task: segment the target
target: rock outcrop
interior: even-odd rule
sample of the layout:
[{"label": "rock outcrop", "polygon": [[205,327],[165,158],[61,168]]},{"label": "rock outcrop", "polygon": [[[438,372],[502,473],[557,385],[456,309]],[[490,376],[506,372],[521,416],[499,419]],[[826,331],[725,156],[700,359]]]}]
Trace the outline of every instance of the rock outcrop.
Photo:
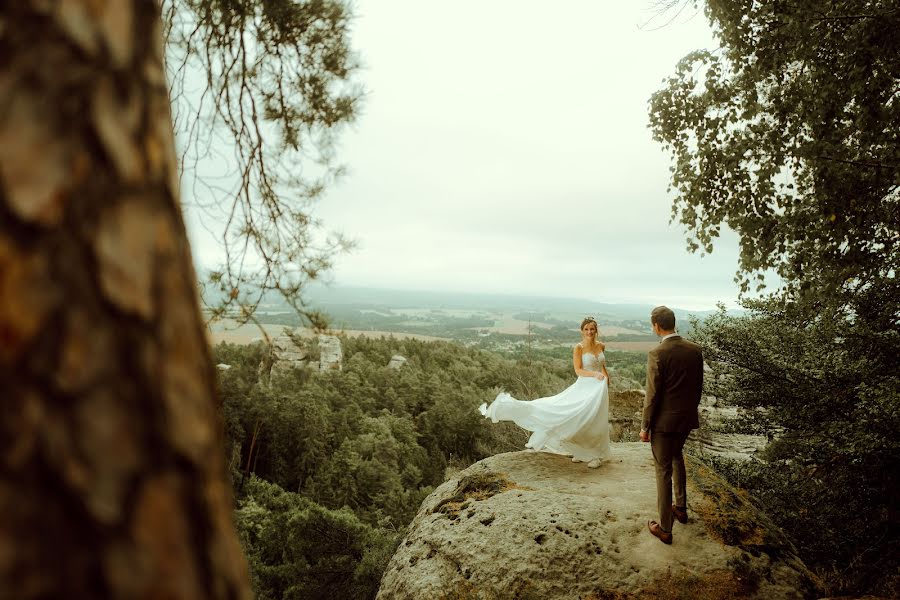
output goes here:
[{"label": "rock outcrop", "polygon": [[397,354],[393,355],[388,364],[387,367],[391,369],[399,369],[406,364],[407,360],[404,356]]},{"label": "rock outcrop", "polygon": [[338,337],[331,335],[320,334],[318,337],[318,342],[320,354],[320,363],[319,367],[320,371],[337,370],[342,370],[342,360],[343,356],[341,343]]},{"label": "rock outcrop", "polygon": [[436,489],[425,501],[384,574],[378,599],[481,598],[598,599],[657,598],[716,598],[801,599],[815,596],[814,579],[783,534],[759,511],[744,493],[731,487],[702,465],[689,464],[689,524],[675,524],[673,545],[665,545],[647,532],[647,519],[656,518],[655,476],[649,445],[638,443],[613,444],[613,457],[594,470],[560,455],[530,452],[504,453],[476,463]]},{"label": "rock outcrop", "polygon": [[[722,432],[722,426],[740,416],[739,409],[728,405],[711,396],[703,396],[699,409],[701,421],[701,429],[695,430],[689,439],[689,444],[694,452],[703,455],[709,454],[739,460],[752,460],[766,447],[770,440],[765,436]],[[613,428],[611,438],[615,441],[637,441],[641,422],[642,409],[645,393],[642,389],[630,389],[618,390],[612,389],[610,397],[610,422]]]},{"label": "rock outcrop", "polygon": [[271,346],[262,358],[257,370],[259,381],[268,384],[273,376],[277,377],[297,368],[303,368],[309,366],[309,352],[305,347],[297,343],[297,338],[291,335],[290,330],[286,329],[281,334],[273,339]]},{"label": "rock outcrop", "polygon": [[722,433],[716,429],[729,421],[737,419],[741,414],[738,408],[726,405],[716,398],[711,396],[703,396],[699,409],[702,425],[701,429],[694,432],[692,437],[700,444],[702,451],[713,454],[737,460],[746,460],[751,459],[764,448],[770,442],[765,436],[733,433]]},{"label": "rock outcrop", "polygon": [[[263,358],[258,369],[260,381],[268,382],[272,376],[276,377],[297,368],[317,367],[319,371],[341,370],[343,358],[342,345],[340,339],[333,335],[320,334],[312,345],[317,349],[311,351],[307,344],[308,340],[301,339],[296,331],[292,332],[286,329],[283,333],[274,339],[270,350]],[[314,361],[316,350],[319,354],[319,360],[317,365]]]},{"label": "rock outcrop", "polygon": [[273,361],[271,369],[271,374],[278,375],[290,371],[296,368],[306,367],[309,363],[309,354],[307,348],[301,346],[296,343],[296,339],[285,332],[273,340]]}]

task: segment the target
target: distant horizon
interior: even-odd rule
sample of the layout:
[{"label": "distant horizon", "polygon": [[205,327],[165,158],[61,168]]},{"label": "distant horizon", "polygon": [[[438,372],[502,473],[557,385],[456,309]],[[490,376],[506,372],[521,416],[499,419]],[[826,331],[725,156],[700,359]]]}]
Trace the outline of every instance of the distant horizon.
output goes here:
[{"label": "distant horizon", "polygon": [[[738,235],[724,226],[711,254],[689,253],[686,240],[690,234],[680,222],[670,220],[675,193],[669,189],[673,157],[651,136],[647,102],[684,55],[701,48],[714,51],[719,45],[702,10],[687,10],[663,27],[648,26],[657,12],[651,3],[604,4],[578,0],[554,8],[506,1],[455,4],[359,1],[356,5],[352,40],[363,66],[358,76],[368,92],[358,120],[341,135],[335,159],[348,170],[311,208],[311,217],[324,225],[319,235],[339,232],[359,243],[353,252],[336,256],[330,277],[336,284],[455,293],[466,292],[534,297],[585,298],[585,302],[665,304],[709,311],[720,301],[734,307],[740,290],[733,280],[740,259]],[[186,219],[197,264],[215,265],[223,260],[221,224],[202,210],[190,210]],[[186,198],[203,206],[212,201],[191,177],[228,171],[227,148],[219,148],[209,166],[184,175]],[[229,188],[227,177],[216,184]]]},{"label": "distant horizon", "polygon": [[[730,299],[719,298],[699,299],[695,297],[686,297],[677,290],[670,296],[660,293],[658,300],[639,295],[632,296],[622,295],[614,297],[604,296],[593,298],[562,292],[555,294],[544,291],[499,291],[492,289],[474,290],[460,286],[436,287],[416,287],[400,283],[386,285],[347,281],[335,281],[328,275],[307,285],[309,289],[378,290],[376,291],[416,294],[444,294],[504,298],[524,300],[537,300],[541,299],[561,301],[580,302],[587,304],[645,306],[652,307],[662,305],[687,311],[716,311],[720,303],[725,304],[727,311],[740,310],[739,300],[736,296]],[[198,274],[215,270],[207,266],[196,264],[195,268]]]},{"label": "distant horizon", "polygon": [[505,298],[524,301],[533,300],[545,300],[576,303],[584,303],[585,307],[604,305],[612,306],[653,307],[663,304],[673,309],[687,312],[692,311],[713,312],[718,309],[717,304],[722,301],[729,311],[739,308],[737,301],[711,300],[708,304],[687,306],[686,303],[665,301],[655,302],[642,298],[623,298],[617,299],[603,298],[593,299],[562,294],[556,295],[541,293],[525,293],[463,290],[455,289],[416,288],[403,286],[383,286],[354,283],[318,282],[311,284],[312,288],[326,289],[337,293],[341,290],[366,290],[390,293],[449,295],[476,297]]}]

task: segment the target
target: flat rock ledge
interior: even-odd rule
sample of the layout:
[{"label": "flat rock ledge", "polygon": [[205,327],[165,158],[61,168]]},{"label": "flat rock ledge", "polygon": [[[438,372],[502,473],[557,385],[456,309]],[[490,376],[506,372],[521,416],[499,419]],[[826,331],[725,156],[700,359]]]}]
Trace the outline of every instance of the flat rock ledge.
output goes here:
[{"label": "flat rock ledge", "polygon": [[815,578],[797,556],[795,548],[743,492],[729,486],[714,473],[696,462],[688,465],[688,505],[690,520],[687,525],[675,524],[673,545],[665,545],[647,532],[647,520],[656,517],[654,468],[649,443],[613,444],[613,457],[594,470],[560,455],[527,451],[501,454],[482,460],[448,480],[425,499],[407,534],[391,560],[381,582],[377,599],[541,599],[623,600],[634,598],[713,598],[802,599],[818,597]]}]

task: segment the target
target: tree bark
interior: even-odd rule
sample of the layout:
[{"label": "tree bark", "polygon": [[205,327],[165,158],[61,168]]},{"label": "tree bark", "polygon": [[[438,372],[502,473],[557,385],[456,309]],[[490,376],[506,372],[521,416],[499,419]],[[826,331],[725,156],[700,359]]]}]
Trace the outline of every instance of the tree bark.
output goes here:
[{"label": "tree bark", "polygon": [[227,483],[214,371],[196,297],[196,280],[179,204],[175,152],[164,69],[158,3],[154,0],[0,0],[0,441],[0,598],[249,598],[247,567],[234,531],[230,488]]}]

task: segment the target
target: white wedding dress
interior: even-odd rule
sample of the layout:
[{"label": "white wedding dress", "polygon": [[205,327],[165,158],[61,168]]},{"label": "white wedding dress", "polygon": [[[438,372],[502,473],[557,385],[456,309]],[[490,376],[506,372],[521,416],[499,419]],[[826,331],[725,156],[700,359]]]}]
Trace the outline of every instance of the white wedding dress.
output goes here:
[{"label": "white wedding dress", "polygon": [[[608,412],[609,404],[608,383],[606,379],[601,381],[593,377],[580,376],[573,384],[559,394],[530,401],[517,400],[504,391],[489,405],[481,404],[480,413],[495,423],[501,421],[512,421],[532,433],[525,447],[572,456],[576,460],[588,462],[608,457],[610,452]],[[583,369],[598,371],[605,362],[605,355],[601,352],[598,356],[584,351],[582,358]]]}]

